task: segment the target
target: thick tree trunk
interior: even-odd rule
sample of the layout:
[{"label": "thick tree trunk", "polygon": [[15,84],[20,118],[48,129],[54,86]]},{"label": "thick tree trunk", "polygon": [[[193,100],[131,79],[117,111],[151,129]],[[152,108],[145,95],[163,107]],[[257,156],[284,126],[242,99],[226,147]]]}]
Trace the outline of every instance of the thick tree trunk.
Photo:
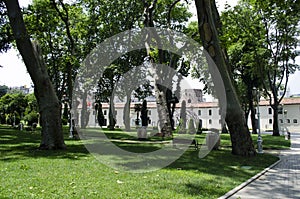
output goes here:
[{"label": "thick tree trunk", "polygon": [[280,133],[278,121],[278,104],[274,104],[272,107],[273,111],[273,134],[271,135],[276,136],[280,136]]},{"label": "thick tree trunk", "polygon": [[33,45],[30,40],[30,38],[26,30],[21,11],[19,4],[17,0],[7,0],[3,2],[5,2],[8,13],[9,20],[16,40],[17,47],[22,57],[31,78],[33,82],[35,89],[35,95],[37,99],[39,107],[41,119],[42,131],[42,138],[40,148],[45,149],[63,149],[66,147],[64,142],[62,129],[61,116],[61,105],[57,97],[52,84],[48,75],[46,66],[43,60],[41,51],[37,44]]},{"label": "thick tree trunk", "polygon": [[[167,104],[166,92],[167,90],[166,85],[166,81],[163,81],[164,78],[163,78],[166,74],[163,73],[163,68],[155,67],[154,76],[155,84],[154,88],[155,92],[157,109],[158,114],[160,131],[164,137],[168,137],[172,135],[172,127],[168,109]],[[148,1],[143,1],[144,3],[144,26],[147,27],[154,27],[154,13],[156,6],[157,0],[153,0],[153,1],[150,5]],[[157,45],[159,57],[159,63],[162,64],[164,63],[164,57],[162,49],[158,48],[161,46],[161,42],[159,40],[159,36],[157,36],[155,31],[153,31],[152,34],[156,35],[155,37],[157,40]],[[148,47],[147,49],[148,43],[148,41],[146,41],[146,46],[148,56],[150,53]],[[161,84],[164,83],[164,85]]]},{"label": "thick tree trunk", "polygon": [[157,109],[159,121],[159,127],[161,132],[159,133],[162,133],[163,137],[168,137],[172,136],[172,128],[169,113],[166,100],[166,94],[165,96],[166,90],[164,90],[165,87],[160,86],[159,83],[156,83],[155,88],[155,92]]},{"label": "thick tree trunk", "polygon": [[256,154],[256,153],[244,115],[234,87],[232,83],[231,77],[229,73],[227,64],[226,59],[222,50],[220,46],[220,42],[218,36],[218,32],[217,28],[220,28],[221,25],[219,19],[219,15],[217,10],[216,5],[214,0],[195,0],[196,8],[197,8],[198,22],[200,35],[204,48],[209,54],[208,60],[211,58],[216,64],[221,76],[226,90],[227,106],[227,114],[225,119],[231,136],[232,148],[232,153],[236,155],[247,156],[251,156]]}]

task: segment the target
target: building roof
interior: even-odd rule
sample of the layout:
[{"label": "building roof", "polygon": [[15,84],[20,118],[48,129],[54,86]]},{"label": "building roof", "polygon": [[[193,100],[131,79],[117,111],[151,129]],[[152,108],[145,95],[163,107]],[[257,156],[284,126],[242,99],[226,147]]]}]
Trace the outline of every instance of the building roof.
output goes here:
[{"label": "building roof", "polygon": [[[295,105],[299,104],[300,106],[300,98],[294,97],[290,98],[283,98],[283,99],[280,104],[285,105]],[[269,100],[262,100],[261,102],[260,100],[260,105],[263,106],[269,106],[270,104],[269,105]]]}]

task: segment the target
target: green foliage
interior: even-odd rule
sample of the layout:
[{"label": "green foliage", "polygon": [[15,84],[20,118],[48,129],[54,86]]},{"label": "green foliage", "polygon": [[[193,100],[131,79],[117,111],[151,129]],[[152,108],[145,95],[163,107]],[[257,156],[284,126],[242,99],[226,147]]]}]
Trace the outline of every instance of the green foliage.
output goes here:
[{"label": "green foliage", "polygon": [[33,111],[25,115],[23,119],[27,124],[28,126],[32,126],[34,122],[35,123],[38,123],[38,119],[39,115],[37,112]]},{"label": "green foliage", "polygon": [[186,125],[184,124],[184,120],[181,118],[179,121],[179,123],[177,127],[176,128],[176,133],[181,134],[186,134],[187,130],[186,129]]},{"label": "green foliage", "polygon": [[194,120],[192,118],[189,120],[188,129],[188,133],[191,134],[196,134],[196,130]]},{"label": "green foliage", "polygon": [[5,85],[1,85],[0,88],[0,98],[6,94],[8,90],[8,87]]},{"label": "green foliage", "polygon": [[[38,110],[37,107],[37,102],[34,95],[33,94],[29,94],[25,95],[23,93],[17,92],[19,93],[7,94],[6,94],[0,98],[0,107],[1,123],[13,124],[15,121],[15,125],[19,123],[21,119],[26,119],[22,117],[32,113],[33,114],[27,117],[26,121],[32,120],[28,118],[34,118],[34,115],[36,115]],[[33,119],[36,123],[37,121]]]},{"label": "green foliage", "polygon": [[9,23],[8,18],[6,15],[6,9],[3,1],[0,1],[0,53],[5,52],[11,47],[11,43],[13,40],[13,35],[11,30],[10,27]]}]

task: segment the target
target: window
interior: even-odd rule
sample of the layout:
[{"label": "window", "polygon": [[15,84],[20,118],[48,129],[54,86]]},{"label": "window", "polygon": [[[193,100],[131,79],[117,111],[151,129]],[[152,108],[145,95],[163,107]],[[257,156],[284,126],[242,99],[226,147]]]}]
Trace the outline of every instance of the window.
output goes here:
[{"label": "window", "polygon": [[212,110],[210,108],[209,110],[209,116],[213,115],[212,114]]},{"label": "window", "polygon": [[198,114],[200,117],[201,114],[201,110],[198,110]]},{"label": "window", "polygon": [[209,120],[209,124],[212,124],[212,120],[210,118]]},{"label": "window", "polygon": [[268,108],[268,113],[271,114],[272,114],[272,108]]},{"label": "window", "polygon": [[297,119],[293,119],[293,123],[296,124],[298,123]]},{"label": "window", "polygon": [[281,118],[279,121],[282,125],[283,121]]},{"label": "window", "polygon": [[290,123],[290,119],[287,119],[286,122],[289,123]]},{"label": "window", "polygon": [[151,115],[151,110],[148,110],[148,115]]},{"label": "window", "polygon": [[107,115],[107,110],[104,110],[103,114],[106,115]]},{"label": "window", "polygon": [[269,124],[272,124],[272,119],[269,119]]},{"label": "window", "polygon": [[117,115],[117,111],[115,111],[115,115]]},{"label": "window", "polygon": [[188,99],[188,103],[191,103],[191,99]]}]

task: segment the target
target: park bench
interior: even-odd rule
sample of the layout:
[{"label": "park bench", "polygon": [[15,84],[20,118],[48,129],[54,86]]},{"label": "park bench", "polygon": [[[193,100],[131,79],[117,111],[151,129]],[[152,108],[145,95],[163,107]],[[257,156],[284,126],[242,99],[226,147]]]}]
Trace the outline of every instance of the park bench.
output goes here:
[{"label": "park bench", "polygon": [[176,148],[177,148],[178,145],[191,145],[196,149],[194,150],[198,150],[198,145],[199,145],[197,140],[196,139],[180,138],[174,138],[173,141],[173,147]]}]

